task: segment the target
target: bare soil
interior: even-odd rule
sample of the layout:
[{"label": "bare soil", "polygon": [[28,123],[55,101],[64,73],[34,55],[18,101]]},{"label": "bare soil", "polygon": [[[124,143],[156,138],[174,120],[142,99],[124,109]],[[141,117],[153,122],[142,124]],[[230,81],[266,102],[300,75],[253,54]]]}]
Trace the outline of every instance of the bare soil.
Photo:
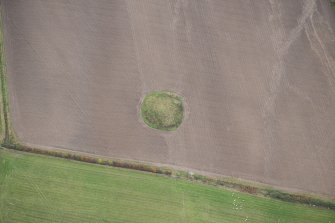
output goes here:
[{"label": "bare soil", "polygon": [[[12,122],[17,135],[22,142],[41,146],[63,148],[107,156],[163,163],[264,182],[275,185],[335,196],[335,14],[327,0],[215,0],[211,1],[199,0],[119,0],[0,0],[4,14],[5,42]],[[189,113],[176,132],[163,132],[144,127],[139,120],[138,104],[145,94],[156,90],[170,90],[182,95],[186,100]]]}]

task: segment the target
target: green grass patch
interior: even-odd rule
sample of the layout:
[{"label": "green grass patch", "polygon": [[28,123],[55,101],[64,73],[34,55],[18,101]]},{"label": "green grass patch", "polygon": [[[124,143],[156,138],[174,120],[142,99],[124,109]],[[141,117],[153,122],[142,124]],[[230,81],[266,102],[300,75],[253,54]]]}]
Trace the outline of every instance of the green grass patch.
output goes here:
[{"label": "green grass patch", "polygon": [[316,222],[323,223],[335,222],[335,212],[331,210],[318,208],[240,193],[220,188],[179,179],[174,179],[159,175],[80,162],[9,150],[0,149],[0,222],[74,222],[143,222],[147,223],[154,222],[227,222],[231,223],[238,222]]},{"label": "green grass patch", "polygon": [[[2,18],[0,18],[0,75],[1,95],[1,102],[0,109],[1,113],[0,118],[0,128],[1,142],[5,142],[9,141],[9,132],[8,113],[8,101],[7,88],[7,84],[5,75],[5,71],[4,50],[4,43],[3,39],[2,22]],[[0,11],[2,10],[0,7]]]},{"label": "green grass patch", "polygon": [[144,99],[141,105],[141,115],[143,120],[149,127],[161,130],[167,130],[169,131],[177,129],[180,125],[182,123],[184,110],[182,98],[174,93],[166,91],[162,91],[158,92],[152,92],[147,95]]},{"label": "green grass patch", "polygon": [[[0,84],[1,88],[0,95],[1,93],[0,100],[0,141],[4,144],[10,144],[16,142],[16,138],[13,130],[11,125],[9,111],[9,101],[7,84],[6,71],[6,66],[4,50],[4,40],[2,18],[0,15]],[[2,11],[2,7],[0,7],[0,14],[3,15]]]}]

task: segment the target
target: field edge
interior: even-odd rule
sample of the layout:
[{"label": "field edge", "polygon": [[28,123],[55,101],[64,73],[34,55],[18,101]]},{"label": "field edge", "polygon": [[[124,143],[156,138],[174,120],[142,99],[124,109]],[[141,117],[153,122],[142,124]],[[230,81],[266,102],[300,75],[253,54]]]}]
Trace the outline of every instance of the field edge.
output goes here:
[{"label": "field edge", "polygon": [[4,15],[2,6],[0,3],[0,83],[1,87],[0,96],[0,140],[2,145],[9,145],[13,144],[17,142],[17,138],[11,124],[11,121],[9,109],[9,100],[7,80],[6,71],[6,64],[4,43],[3,22],[3,15]]},{"label": "field edge", "polygon": [[129,169],[137,171],[146,172],[165,176],[176,179],[181,179],[219,187],[260,197],[265,197],[289,202],[302,204],[314,207],[330,209],[335,211],[335,199],[323,197],[322,195],[310,193],[293,193],[274,186],[257,182],[245,180],[238,178],[223,176],[210,176],[190,171],[174,168],[168,165],[160,165],[153,163],[131,160],[120,159],[85,153],[63,149],[36,147],[19,143],[17,143],[2,145],[1,149],[7,149],[55,157],[72,160],[88,163],[119,168]]}]

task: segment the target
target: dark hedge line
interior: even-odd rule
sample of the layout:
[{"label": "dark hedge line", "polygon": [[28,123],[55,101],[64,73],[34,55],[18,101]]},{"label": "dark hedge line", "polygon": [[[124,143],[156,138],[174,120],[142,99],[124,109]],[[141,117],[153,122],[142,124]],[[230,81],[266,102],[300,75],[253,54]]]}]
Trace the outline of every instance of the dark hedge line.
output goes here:
[{"label": "dark hedge line", "polygon": [[190,174],[186,172],[184,172],[179,176],[184,176],[185,178],[193,180],[202,182],[202,183],[220,186],[222,186],[227,188],[231,188],[245,193],[254,194],[258,194],[260,191],[260,189],[254,186],[242,184],[243,183],[230,181],[227,179],[221,179],[213,177],[210,177],[202,175],[194,174]]},{"label": "dark hedge line", "polygon": [[6,148],[11,149],[45,155],[80,161],[90,163],[115,167],[124,168],[171,176],[173,177],[190,180],[212,185],[221,186],[242,192],[277,199],[284,201],[298,203],[335,210],[335,202],[324,200],[306,195],[288,193],[269,188],[248,185],[238,182],[232,180],[206,176],[197,174],[193,174],[185,171],[172,170],[165,167],[159,167],[152,165],[128,161],[105,159],[87,155],[81,155],[73,153],[61,151],[39,149],[17,144],[8,144],[4,143],[2,146]]},{"label": "dark hedge line", "polygon": [[330,209],[335,210],[335,202],[328,201],[319,199],[320,198],[314,198],[307,195],[297,194],[293,194],[287,193],[280,191],[272,189],[267,189],[263,192],[265,196],[281,200],[289,202],[299,203],[306,204],[312,206],[314,206],[326,208]]},{"label": "dark hedge line", "polygon": [[197,181],[208,184],[222,186],[226,188],[230,188],[242,192],[257,195],[268,197],[288,202],[298,203],[307,205],[335,210],[335,201],[322,200],[322,199],[314,197],[308,195],[287,193],[270,188],[260,187],[249,185],[244,184],[240,182],[235,182],[228,179],[222,179],[209,177],[201,175],[194,174],[190,174],[184,171],[179,171],[177,174],[178,177]]},{"label": "dark hedge line", "polygon": [[110,166],[124,168],[137,170],[154,173],[158,174],[162,174],[170,176],[172,175],[172,171],[166,168],[160,167],[139,163],[129,161],[125,161],[106,159],[91,156],[60,151],[39,149],[17,144],[13,145],[14,144],[3,144],[3,147],[7,148],[26,152],[30,152],[38,154],[46,155],[63,158],[90,163]]}]

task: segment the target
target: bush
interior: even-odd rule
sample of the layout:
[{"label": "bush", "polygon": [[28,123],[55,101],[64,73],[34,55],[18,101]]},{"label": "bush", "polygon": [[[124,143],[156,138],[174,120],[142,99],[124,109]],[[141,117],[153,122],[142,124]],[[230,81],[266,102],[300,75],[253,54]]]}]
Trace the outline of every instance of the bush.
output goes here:
[{"label": "bush", "polygon": [[314,198],[309,196],[298,194],[291,194],[283,192],[276,190],[271,189],[267,189],[265,195],[269,197],[285,201],[290,202],[292,202],[306,204],[313,206],[314,204],[315,206],[327,208],[335,210],[335,203],[330,201],[320,200],[322,199]]},{"label": "bush", "polygon": [[246,185],[240,185],[240,189],[243,193],[244,192],[251,194],[257,194],[258,192],[258,188],[252,186]]},{"label": "bush", "polygon": [[184,109],[183,102],[182,98],[174,93],[165,91],[161,91],[159,92],[152,92],[146,95],[141,105],[141,116],[143,120],[149,127],[157,129],[170,131],[171,130],[176,130],[182,122]]}]

